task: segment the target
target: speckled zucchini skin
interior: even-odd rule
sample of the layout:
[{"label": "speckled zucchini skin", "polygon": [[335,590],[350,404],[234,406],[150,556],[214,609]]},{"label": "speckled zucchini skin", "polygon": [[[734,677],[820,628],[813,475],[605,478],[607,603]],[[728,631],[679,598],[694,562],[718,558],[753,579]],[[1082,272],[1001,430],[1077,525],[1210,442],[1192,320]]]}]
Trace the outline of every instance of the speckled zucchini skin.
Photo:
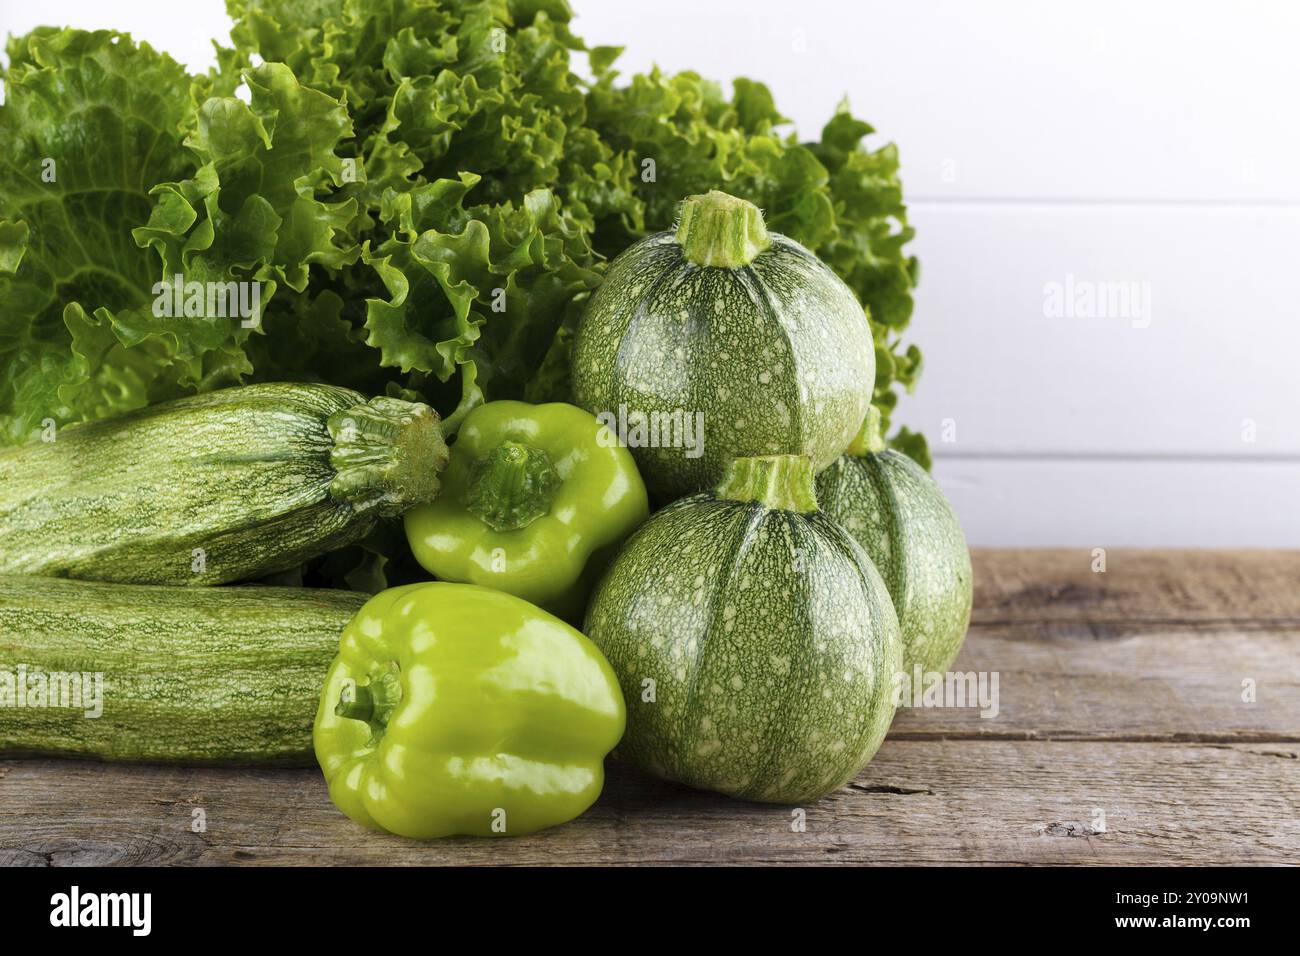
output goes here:
[{"label": "speckled zucchini skin", "polygon": [[901,667],[901,636],[885,586],[863,551],[844,531],[820,514],[805,515],[702,495],[680,500],[657,513],[629,540],[602,581],[588,611],[584,632],[599,646],[619,676],[628,708],[628,728],[618,753],[654,775],[745,799],[792,804],[818,799],[853,778],[878,750],[894,715],[894,677]]},{"label": "speckled zucchini skin", "polygon": [[795,241],[773,232],[771,245],[748,266],[734,269],[695,266],[686,260],[673,234],[665,231],[634,244],[615,260],[580,324],[574,347],[573,377],[576,402],[593,412],[683,412],[704,414],[703,456],[690,459],[680,447],[632,448],[646,483],[662,501],[713,487],[733,457],[774,454],[808,454],[819,471],[841,454],[856,432],[869,403],[876,371],[872,338],[864,310],[836,274]]},{"label": "speckled zucchini skin", "polygon": [[102,714],[96,718],[86,718],[84,708],[0,706],[0,755],[35,754],[87,756],[116,761],[313,766],[312,726],[323,679],[338,648],[340,633],[370,595],[319,589],[245,587],[195,588],[121,585],[0,574],[0,670],[17,675],[17,670],[102,673]]},{"label": "speckled zucchini skin", "polygon": [[862,545],[885,580],[899,618],[904,640],[904,668],[909,675],[918,663],[924,672],[946,672],[956,658],[967,631],[972,607],[973,577],[967,542],[951,507],[933,477],[908,457],[891,449],[858,457],[845,455],[817,477],[817,496],[824,514],[839,523]]},{"label": "speckled zucchini skin", "polygon": [[[437,489],[436,471],[447,461],[435,413],[425,406],[382,398],[371,401],[348,389],[312,384],[264,384],[221,390],[141,409],[129,414],[61,428],[53,442],[35,441],[0,451],[0,573],[22,573],[130,583],[210,585],[246,579],[285,569],[361,539],[393,503],[384,469],[396,471],[414,457],[440,454],[439,465],[427,468],[432,489]],[[344,457],[330,429],[332,415],[348,420],[355,410],[359,424]],[[432,420],[418,424],[439,449],[404,442],[413,431],[401,418],[409,409]]]}]

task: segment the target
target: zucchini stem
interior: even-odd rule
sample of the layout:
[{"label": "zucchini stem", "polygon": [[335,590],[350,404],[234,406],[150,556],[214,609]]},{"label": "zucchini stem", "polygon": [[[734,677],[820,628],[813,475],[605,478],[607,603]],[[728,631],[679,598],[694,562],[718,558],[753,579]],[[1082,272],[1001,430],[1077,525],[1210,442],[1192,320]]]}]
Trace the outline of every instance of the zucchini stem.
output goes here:
[{"label": "zucchini stem", "polygon": [[562,480],[545,451],[521,442],[506,440],[475,463],[468,490],[466,508],[495,531],[504,532],[522,529],[549,511]]},{"label": "zucchini stem", "polygon": [[688,261],[698,266],[733,269],[749,265],[762,252],[770,247],[771,241],[760,210],[751,203],[714,189],[706,194],[688,197],[682,203],[675,237]]},{"label": "zucchini stem", "polygon": [[436,498],[440,486],[438,475],[448,462],[449,455],[437,412],[427,405],[381,396],[362,404],[334,412],[327,421],[327,428],[334,443],[329,460],[336,473],[329,487],[331,497],[351,504],[356,511],[374,511],[384,517],[396,517],[415,505],[429,502]]},{"label": "zucchini stem", "polygon": [[864,457],[868,455],[883,452],[886,447],[881,431],[881,414],[875,406],[871,405],[868,409],[865,419],[857,435],[846,450],[846,454],[855,457]]},{"label": "zucchini stem", "polygon": [[717,498],[745,502],[756,502],[770,509],[790,511],[804,514],[817,512],[819,508],[816,497],[814,469],[810,457],[802,455],[776,455],[733,459],[729,464],[723,478],[714,491]]}]

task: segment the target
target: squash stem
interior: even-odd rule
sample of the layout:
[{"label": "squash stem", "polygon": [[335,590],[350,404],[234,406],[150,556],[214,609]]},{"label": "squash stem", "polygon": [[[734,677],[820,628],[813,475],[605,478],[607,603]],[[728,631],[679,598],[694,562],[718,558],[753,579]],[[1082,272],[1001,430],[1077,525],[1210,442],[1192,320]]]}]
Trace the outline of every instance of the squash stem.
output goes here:
[{"label": "squash stem", "polygon": [[745,502],[756,502],[770,509],[791,511],[801,513],[813,513],[819,510],[815,490],[815,477],[811,458],[801,455],[776,455],[733,459],[729,464],[722,480],[714,491],[717,498]]},{"label": "squash stem", "polygon": [[521,442],[506,440],[474,464],[465,507],[496,532],[519,530],[549,512],[562,480],[545,451]]},{"label": "squash stem", "polygon": [[760,210],[751,203],[714,189],[705,194],[688,197],[682,203],[675,237],[688,261],[698,266],[733,269],[748,265],[762,252],[771,246],[771,241]]},{"label": "squash stem", "polygon": [[853,457],[862,457],[884,451],[886,447],[881,430],[881,415],[878,409],[873,405],[868,408],[865,419],[857,435],[850,444],[845,453]]},{"label": "squash stem", "polygon": [[333,443],[329,460],[336,473],[329,486],[331,498],[351,504],[356,511],[373,511],[384,517],[396,517],[415,505],[432,501],[437,495],[440,485],[438,474],[447,464],[449,455],[437,412],[427,405],[383,396],[334,413],[327,421],[327,428]]}]

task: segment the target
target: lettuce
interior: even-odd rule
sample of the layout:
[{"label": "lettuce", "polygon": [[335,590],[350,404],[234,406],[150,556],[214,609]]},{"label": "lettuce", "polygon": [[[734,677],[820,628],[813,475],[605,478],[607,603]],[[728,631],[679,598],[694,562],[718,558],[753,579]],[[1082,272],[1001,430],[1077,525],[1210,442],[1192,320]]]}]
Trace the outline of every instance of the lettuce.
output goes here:
[{"label": "lettuce", "polygon": [[[569,351],[576,323],[607,262],[638,237],[672,225],[680,197],[719,187],[761,205],[770,226],[803,242],[845,278],[869,311],[878,364],[875,398],[887,419],[900,387],[911,388],[921,368],[920,352],[905,341],[917,271],[893,145],[865,146],[874,130],[842,106],[814,141],[793,134],[763,83],[737,78],[730,94],[695,72],[619,76],[617,47],[587,47],[571,30],[566,0],[228,0],[233,38],[210,73],[192,77],[169,58],[122,34],[43,28],[10,42],[0,118],[0,249],[0,442],[23,441],[44,423],[92,419],[174,396],[247,381],[315,380],[432,402],[454,428],[471,407],[491,398],[566,399]],[[180,275],[188,282],[256,284],[261,308],[255,322],[219,314],[170,315],[154,307],[154,285]],[[382,536],[321,564],[322,582],[381,582],[403,563],[389,537]],[[926,463],[925,439],[903,429],[892,438],[897,447]],[[590,80],[576,72],[585,57]]]},{"label": "lettuce", "polygon": [[[230,55],[282,60],[306,85],[349,105],[357,130],[348,150],[361,173],[338,193],[358,203],[351,234],[361,245],[362,274],[346,277],[348,320],[357,338],[374,350],[368,363],[388,372],[383,386],[435,402],[453,428],[469,409],[488,398],[535,396],[543,360],[599,279],[603,259],[593,251],[594,214],[609,209],[608,193],[630,209],[632,168],[586,126],[586,92],[570,68],[569,54],[584,47],[566,28],[570,13],[564,3],[436,3],[425,0],[341,0],[337,2],[238,2],[231,2],[237,47]],[[548,398],[565,396],[565,378],[557,374]],[[294,370],[273,364],[281,378]]]},{"label": "lettuce", "polygon": [[0,316],[0,439],[9,444],[25,440],[48,418],[60,423],[103,416],[201,387],[206,368],[179,358],[186,344],[173,335],[125,342],[111,332],[115,314],[147,313],[153,283],[161,278],[156,255],[133,242],[129,227],[150,217],[153,184],[191,174],[197,164],[182,145],[182,125],[189,109],[189,76],[172,59],[118,33],[39,29],[22,39],[8,41],[4,107],[0,107]]}]

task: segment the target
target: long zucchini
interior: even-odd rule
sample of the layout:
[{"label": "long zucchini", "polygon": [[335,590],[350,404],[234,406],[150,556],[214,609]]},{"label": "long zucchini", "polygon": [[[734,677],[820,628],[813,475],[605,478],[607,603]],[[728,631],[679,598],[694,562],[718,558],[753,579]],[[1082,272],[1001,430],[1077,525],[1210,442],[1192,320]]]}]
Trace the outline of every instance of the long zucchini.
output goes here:
[{"label": "long zucchini", "polygon": [[250,587],[198,588],[124,585],[0,574],[0,755],[74,755],[121,761],[212,764],[313,765],[312,726],[322,682],[338,647],[340,633],[369,595],[320,589]]},{"label": "long zucchini", "polygon": [[316,384],[260,384],[222,390],[152,406],[121,416],[62,428],[48,441],[39,440],[0,451],[0,571],[132,583],[208,585],[243,580],[285,569],[363,538],[381,517],[394,516],[437,496],[438,473],[448,460],[438,415],[426,405],[382,397],[370,400],[348,389]]}]

